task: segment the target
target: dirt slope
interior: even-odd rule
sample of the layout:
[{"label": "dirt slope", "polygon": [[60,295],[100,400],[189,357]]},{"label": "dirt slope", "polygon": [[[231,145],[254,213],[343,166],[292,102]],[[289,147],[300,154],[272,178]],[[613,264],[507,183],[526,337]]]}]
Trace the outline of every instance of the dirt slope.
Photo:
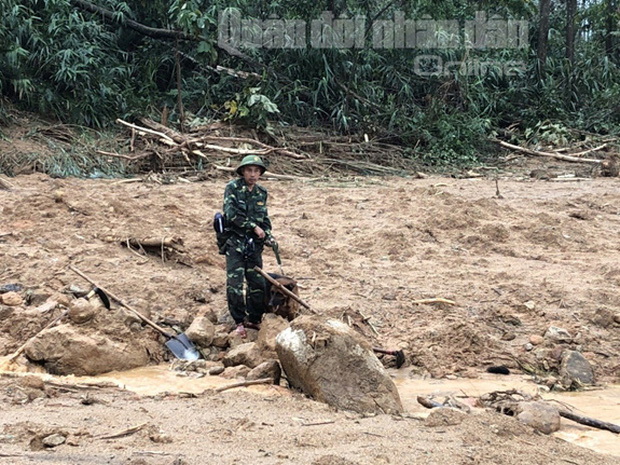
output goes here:
[{"label": "dirt slope", "polygon": [[[310,183],[264,182],[270,193],[270,211],[287,273],[299,279],[302,297],[316,310],[351,323],[377,345],[403,348],[415,373],[443,377],[449,375],[474,377],[489,364],[504,364],[515,370],[522,364],[554,375],[556,345],[547,341],[528,352],[523,348],[532,335],[542,335],[550,325],[565,328],[574,338],[566,347],[579,348],[593,365],[599,382],[619,382],[620,260],[620,179],[597,179],[579,183],[500,180],[502,198],[496,198],[494,180],[423,179],[364,179]],[[223,257],[217,254],[211,223],[213,213],[220,209],[225,179],[186,184],[125,183],[103,180],[53,179],[39,174],[13,178],[14,191],[0,191],[0,285],[16,281],[35,292],[54,293],[71,284],[87,285],[66,268],[71,263],[137,307],[149,309],[158,322],[173,321],[183,327],[208,306],[219,312],[225,308]],[[9,409],[2,426],[42,418],[34,431],[54,424],[84,429],[77,418],[88,420],[90,434],[100,434],[146,421],[174,435],[173,444],[164,447],[168,457],[130,455],[128,451],[150,448],[148,436],[97,446],[78,441],[82,447],[60,451],[52,463],[171,463],[177,453],[185,463],[246,463],[250,460],[262,463],[312,463],[331,452],[354,463],[567,463],[613,463],[606,459],[548,438],[543,441],[506,419],[493,416],[468,420],[472,425],[446,430],[420,430],[419,422],[388,417],[360,420],[301,399],[262,398],[247,394],[230,393],[207,398],[133,401],[111,393],[102,426],[97,413],[84,413],[70,400],[50,409],[53,400]],[[109,239],[131,237],[182,237],[193,267],[166,261],[157,256],[141,257]],[[2,354],[9,354],[48,320],[33,317],[2,322]],[[153,363],[168,357],[156,334],[148,328],[136,335],[152,350]],[[413,305],[413,300],[432,297],[452,298],[457,305]],[[319,428],[294,425],[297,415],[311,422],[333,419],[337,423]],[[267,251],[265,269],[277,271],[273,253]],[[379,335],[375,335],[357,312],[369,316]],[[25,445],[19,442],[9,448],[14,453]],[[33,463],[23,456],[12,463]]]}]

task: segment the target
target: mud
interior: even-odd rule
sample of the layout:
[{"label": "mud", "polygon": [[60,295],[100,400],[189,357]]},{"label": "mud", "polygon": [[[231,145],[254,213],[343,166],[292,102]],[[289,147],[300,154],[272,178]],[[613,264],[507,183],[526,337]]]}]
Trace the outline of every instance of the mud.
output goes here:
[{"label": "mud", "polygon": [[[263,182],[270,192],[270,211],[286,274],[297,278],[301,297],[320,313],[346,321],[374,345],[405,349],[408,370],[418,377],[475,379],[484,376],[486,366],[503,364],[518,374],[527,369],[541,385],[557,388],[559,357],[563,349],[579,349],[593,366],[596,383],[620,383],[617,349],[620,345],[619,317],[620,179],[595,179],[579,183],[550,183],[542,181],[499,179],[502,198],[495,198],[495,180],[433,178],[421,180],[368,178],[308,183]],[[167,328],[185,330],[195,316],[209,310],[225,314],[224,261],[217,251],[211,225],[213,213],[220,208],[225,180],[166,185],[98,180],[54,179],[39,174],[11,179],[14,191],[0,191],[0,285],[17,282],[24,286],[22,306],[0,307],[2,355],[8,355],[54,317],[33,311],[44,297],[54,295],[73,284],[85,288],[89,285],[67,269],[71,263]],[[516,440],[503,440],[509,454],[481,444],[497,442],[497,435],[477,421],[466,427],[481,432],[480,443],[468,452],[446,445],[468,443],[460,433],[427,437],[407,432],[412,455],[376,436],[401,430],[398,422],[382,417],[375,421],[384,431],[353,426],[344,414],[294,398],[270,400],[232,392],[219,396],[158,403],[148,399],[137,403],[149,411],[161,408],[168,419],[175,409],[223,408],[200,419],[230,424],[252,415],[254,433],[239,425],[239,439],[257,442],[259,437],[270,437],[262,463],[296,460],[309,464],[332,452],[356,463],[409,463],[416,458],[427,463],[489,459],[490,454],[500,454],[503,463],[514,463],[524,449],[538,453],[538,461],[561,462],[561,456],[577,462],[606,463],[608,459],[544,442],[519,429]],[[171,359],[161,337],[149,327],[135,326],[113,311],[80,327],[81,332],[102,331],[112,338],[130,339],[147,350],[152,365]],[[327,439],[321,431],[308,435],[315,427],[295,427],[300,436],[290,455],[279,446],[268,416],[272,414],[287,426],[301,412],[321,412],[308,421],[324,420],[328,413],[336,416],[335,438]],[[189,264],[129,250],[110,237],[182,237]],[[41,415],[39,430],[51,422],[66,425],[59,412],[82,417],[73,401],[60,401],[65,407],[45,407],[57,399],[48,398],[11,408],[1,422],[6,429],[22,421],[24,416]],[[175,440],[189,464],[191,436],[213,430],[213,440],[223,439],[223,426],[193,428],[184,424]],[[550,325],[564,328],[572,340],[559,344],[544,338],[527,351],[532,336],[543,336]],[[222,463],[258,457],[231,448],[218,449]],[[152,463],[172,463],[175,457],[133,456],[121,451],[117,456]],[[452,300],[457,304],[413,304],[415,300],[438,297]],[[149,448],[148,434],[126,441],[134,448]],[[124,416],[107,424],[121,428],[137,423]],[[270,251],[265,253],[266,271],[278,270]],[[333,440],[354,441],[353,454],[335,444]],[[368,457],[362,453],[369,437],[378,439]],[[428,460],[427,444],[438,444],[438,456]],[[9,450],[23,453],[23,437]],[[118,405],[127,408],[126,394],[118,396]],[[108,421],[112,413],[98,412]],[[493,417],[490,423],[510,421]],[[414,420],[408,431],[420,428]],[[369,318],[377,335],[361,314]]]}]

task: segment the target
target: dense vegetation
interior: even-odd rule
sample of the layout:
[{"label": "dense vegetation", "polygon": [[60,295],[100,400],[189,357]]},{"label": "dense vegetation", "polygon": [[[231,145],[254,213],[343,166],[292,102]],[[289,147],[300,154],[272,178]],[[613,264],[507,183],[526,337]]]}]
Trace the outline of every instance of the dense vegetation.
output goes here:
[{"label": "dense vegetation", "polygon": [[[94,0],[0,0],[0,120],[9,118],[9,104],[67,122],[93,127],[104,127],[116,119],[148,114],[158,119],[163,111],[170,122],[189,124],[211,118],[224,118],[270,131],[274,126],[290,124],[331,128],[339,132],[360,132],[406,147],[408,156],[430,163],[467,163],[492,152],[489,137],[528,139],[543,142],[567,142],[586,133],[611,134],[620,133],[620,5],[617,0],[542,0],[534,2],[526,0],[391,1],[303,0],[228,1]],[[238,10],[243,18],[272,19],[303,19],[309,24],[324,11],[366,17],[365,41],[361,48],[241,48],[239,54],[218,46],[218,12]],[[529,25],[526,47],[483,48],[466,46],[446,48],[373,48],[372,21],[393,19],[398,11],[408,18],[475,20],[476,10],[507,19],[525,19]],[[426,73],[419,55],[438,56],[442,63],[466,61],[470,67],[453,66],[439,74]],[[483,72],[472,72],[472,63],[491,63]],[[522,64],[507,74],[505,63]]]}]

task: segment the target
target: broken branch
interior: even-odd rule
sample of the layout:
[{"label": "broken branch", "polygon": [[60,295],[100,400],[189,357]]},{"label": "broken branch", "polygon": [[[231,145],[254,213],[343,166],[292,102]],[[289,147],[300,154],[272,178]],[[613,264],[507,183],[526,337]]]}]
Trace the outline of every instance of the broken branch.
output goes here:
[{"label": "broken branch", "polygon": [[522,152],[527,154],[557,159],[570,162],[583,163],[597,164],[601,164],[604,160],[593,159],[589,159],[577,158],[573,156],[563,155],[557,153],[545,152],[533,150],[515,145],[502,141],[494,140],[503,147]]},{"label": "broken branch", "polygon": [[252,385],[263,384],[272,384],[274,380],[271,378],[263,378],[255,380],[248,380],[230,384],[226,386],[222,386],[214,390],[219,393],[227,390],[239,387],[244,387]]},{"label": "broken branch", "polygon": [[412,304],[417,305],[424,304],[428,304],[441,303],[451,305],[456,305],[456,302],[448,299],[442,298],[431,298],[427,299],[423,299],[417,300],[412,301]]},{"label": "broken branch", "polygon": [[589,417],[581,416],[565,410],[559,410],[560,416],[584,425],[599,429],[607,430],[612,432],[616,434],[620,434],[620,426],[612,423],[602,421]]},{"label": "broken branch", "polygon": [[148,422],[145,422],[145,423],[135,426],[114,434],[101,436],[97,437],[97,439],[113,439],[122,437],[130,435],[135,433],[141,430],[142,428],[148,424]]}]

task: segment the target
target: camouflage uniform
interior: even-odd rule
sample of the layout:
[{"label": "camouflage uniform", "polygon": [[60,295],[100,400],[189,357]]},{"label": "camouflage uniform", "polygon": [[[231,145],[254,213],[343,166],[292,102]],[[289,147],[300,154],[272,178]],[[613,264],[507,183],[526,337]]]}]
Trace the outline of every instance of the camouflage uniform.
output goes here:
[{"label": "camouflage uniform", "polygon": [[[268,216],[267,205],[267,190],[258,184],[250,191],[243,177],[227,183],[224,196],[224,216],[231,230],[230,236],[225,245],[227,273],[227,298],[229,311],[237,324],[242,323],[246,317],[246,305],[243,294],[244,276],[247,281],[247,290],[246,295],[248,320],[252,323],[260,323],[262,315],[265,311],[264,295],[265,291],[265,282],[263,277],[252,269],[256,266],[262,267],[262,253],[264,240],[259,239],[253,231],[256,226],[261,227],[267,235],[271,235],[271,222]],[[254,243],[254,250],[250,250],[247,243],[250,238]]]}]

